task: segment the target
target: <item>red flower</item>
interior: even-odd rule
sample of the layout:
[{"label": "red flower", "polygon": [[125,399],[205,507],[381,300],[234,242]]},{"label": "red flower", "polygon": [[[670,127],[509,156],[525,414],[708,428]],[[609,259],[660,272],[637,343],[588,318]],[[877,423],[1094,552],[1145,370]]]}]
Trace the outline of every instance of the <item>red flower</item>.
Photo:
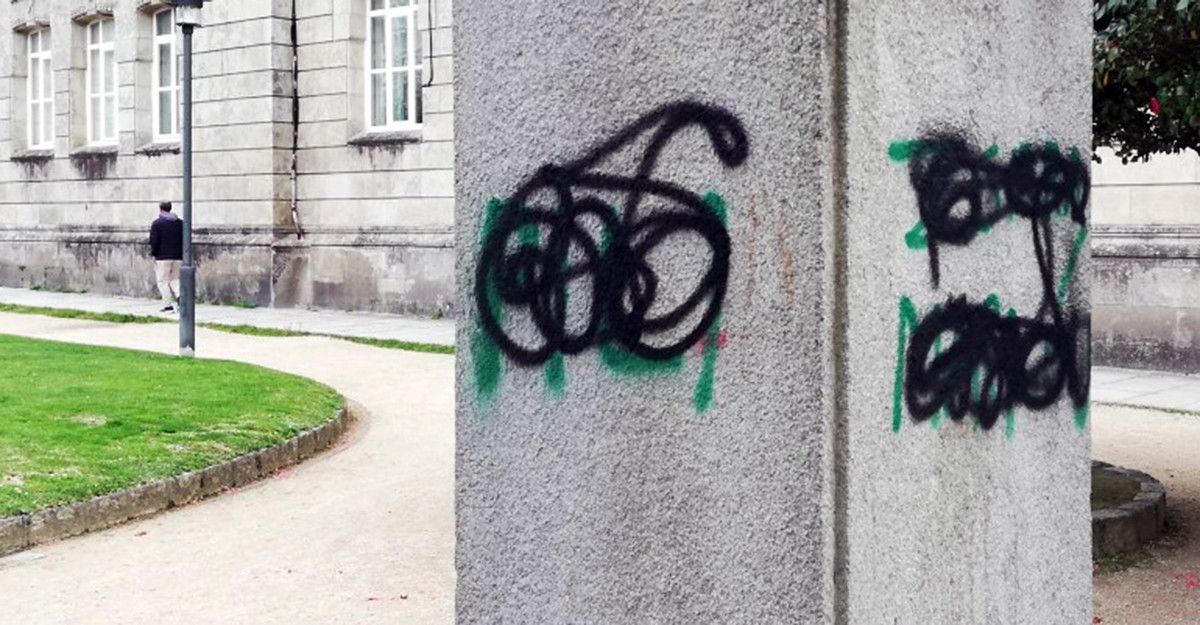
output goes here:
[{"label": "red flower", "polygon": [[1149,102],[1149,106],[1152,114],[1156,116],[1160,114],[1161,108],[1160,104],[1156,97],[1152,97]]}]

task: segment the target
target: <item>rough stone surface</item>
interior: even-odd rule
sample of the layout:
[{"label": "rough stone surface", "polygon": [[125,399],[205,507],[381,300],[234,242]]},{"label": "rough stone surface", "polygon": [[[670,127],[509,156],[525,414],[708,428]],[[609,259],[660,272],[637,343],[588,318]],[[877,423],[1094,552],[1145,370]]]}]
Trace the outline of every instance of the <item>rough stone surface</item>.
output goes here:
[{"label": "rough stone surface", "polygon": [[[497,623],[1013,623],[1076,624],[1090,617],[1088,437],[1067,397],[1040,410],[1014,409],[1012,432],[946,420],[936,429],[903,416],[894,429],[899,299],[909,295],[923,313],[957,294],[981,303],[991,293],[1023,315],[1036,316],[1045,293],[1027,221],[1000,221],[970,247],[942,250],[942,283],[932,286],[929,257],[905,243],[919,216],[907,165],[890,159],[890,143],[956,129],[982,152],[995,142],[1004,163],[1021,144],[1051,142],[1089,154],[1091,10],[1088,2],[916,3],[894,0],[817,3],[689,4],[568,1],[469,4],[456,13],[457,241],[460,314],[457,399],[458,623]],[[732,252],[712,406],[699,412],[692,401],[703,347],[688,353],[676,374],[624,375],[607,367],[593,346],[552,365],[529,367],[488,351],[473,293],[487,199],[508,197],[544,164],[574,160],[645,112],[682,97],[720,104],[745,122],[751,155],[740,169],[722,169],[698,132],[676,136],[649,175],[698,192],[713,188],[726,200]],[[682,298],[678,267],[704,265],[704,250],[678,241],[656,247],[657,298]],[[505,307],[505,326],[522,346],[540,345],[539,333],[520,306]],[[1064,218],[1052,229],[1055,277],[1065,274],[1075,228]],[[1087,318],[1087,252],[1083,252],[1064,299]],[[593,169],[609,174],[633,176],[643,141]],[[572,187],[576,201],[594,193],[621,211],[628,197]],[[568,324],[584,316],[574,289],[567,296]],[[545,228],[521,235],[525,246],[545,244]]]},{"label": "rough stone surface", "polygon": [[284,466],[282,452],[282,445],[277,445],[261,450],[256,455],[258,470],[260,475],[268,475],[275,472]]},{"label": "rough stone surface", "polygon": [[207,497],[215,495],[219,493],[223,490],[233,486],[233,467],[231,462],[226,462],[208,467],[200,471],[201,480],[200,491],[201,497]]},{"label": "rough stone surface", "polygon": [[[828,438],[829,386],[822,329],[828,322],[822,216],[826,213],[829,163],[826,111],[825,12],[816,3],[667,3],[522,0],[514,3],[471,3],[456,12],[457,247],[460,312],[458,366],[458,623],[816,623],[825,619],[831,572],[821,564],[831,548]],[[678,135],[663,153],[651,177],[676,183],[693,192],[718,191],[728,205],[728,229],[734,244],[721,326],[728,338],[717,358],[712,406],[701,414],[693,403],[703,358],[690,350],[677,373],[623,376],[607,370],[595,348],[565,359],[566,390],[559,399],[543,385],[543,367],[522,368],[506,360],[499,394],[489,403],[479,400],[470,343],[475,326],[474,263],[486,200],[511,193],[543,165],[582,157],[594,145],[661,105],[683,98],[720,105],[742,120],[749,136],[750,156],[739,169],[724,168],[699,130]],[[661,246],[661,298],[678,298],[704,251],[685,238]],[[596,169],[632,177],[646,137]],[[619,207],[625,196],[609,193],[605,199]]]},{"label": "rough stone surface", "polygon": [[[933,132],[955,132],[981,152],[996,144],[998,163],[1008,163],[1019,146],[1055,141],[1065,153],[1075,147],[1086,165],[1091,148],[1091,3],[1082,0],[981,3],[916,3],[899,0],[850,0],[847,18],[847,107],[846,306],[846,441],[844,501],[846,531],[845,594],[838,599],[849,623],[1005,623],[1076,624],[1091,620],[1089,432],[1076,426],[1073,402],[1064,395],[1044,410],[1016,407],[1011,435],[1006,435],[1006,416],[991,430],[976,429],[968,420],[915,423],[905,409],[898,432],[893,431],[900,297],[909,296],[920,314],[961,294],[977,304],[994,293],[1003,307],[1025,317],[1034,317],[1045,299],[1029,219],[1006,218],[962,248],[944,244],[939,249],[940,285],[933,289],[927,250],[911,250],[905,236],[921,218],[907,163],[894,162],[889,145]],[[1060,216],[1051,220],[1054,255],[1052,286],[1059,287],[1079,227]],[[1086,249],[1076,264],[1074,287],[1064,294],[1064,304],[1088,315],[1088,261]],[[1077,371],[1087,380],[1086,335],[1075,337],[1084,348]],[[1015,379],[1009,393],[1026,387]]]},{"label": "rough stone surface", "polygon": [[202,478],[199,472],[190,472],[171,479],[175,485],[170,497],[170,506],[181,506],[201,498],[201,486]]},{"label": "rough stone surface", "polygon": [[1093,557],[1107,557],[1135,551],[1148,542],[1156,539],[1162,535],[1165,529],[1166,513],[1166,493],[1163,484],[1146,473],[1101,462],[1093,462],[1103,470],[1121,474],[1134,479],[1140,484],[1140,490],[1131,501],[1109,508],[1094,510],[1092,515]]},{"label": "rough stone surface", "polygon": [[1106,470],[1124,474],[1137,480],[1142,488],[1133,500],[1114,507],[1093,511],[1092,520],[1093,546],[1093,557],[1107,557],[1135,551],[1148,542],[1160,537],[1165,529],[1166,509],[1166,496],[1164,486],[1151,476],[1141,472],[1098,462]]},{"label": "rough stone surface", "polygon": [[261,475],[257,455],[253,454],[240,457],[230,462],[231,481],[231,485],[235,487],[240,487],[250,483],[255,480]]},{"label": "rough stone surface", "polygon": [[1099,231],[1093,249],[1095,260],[1095,305],[1093,321],[1093,341],[1096,363],[1100,365],[1188,373],[1200,373],[1200,227],[1193,225],[1107,226]]},{"label": "rough stone surface", "polygon": [[27,548],[31,543],[31,515],[20,515],[14,517],[0,518],[0,554],[6,554]]},{"label": "rough stone surface", "polygon": [[72,536],[83,532],[86,526],[75,516],[75,509],[69,506],[40,510],[30,515],[29,533],[31,544],[56,539],[63,536]]},{"label": "rough stone surface", "polygon": [[306,457],[312,454],[318,448],[317,444],[316,435],[313,430],[306,430],[298,435],[295,439],[297,447],[297,453],[299,457]]},{"label": "rough stone surface", "polygon": [[301,457],[298,450],[298,442],[294,439],[290,439],[281,444],[281,460],[284,466],[289,466],[296,463]]}]

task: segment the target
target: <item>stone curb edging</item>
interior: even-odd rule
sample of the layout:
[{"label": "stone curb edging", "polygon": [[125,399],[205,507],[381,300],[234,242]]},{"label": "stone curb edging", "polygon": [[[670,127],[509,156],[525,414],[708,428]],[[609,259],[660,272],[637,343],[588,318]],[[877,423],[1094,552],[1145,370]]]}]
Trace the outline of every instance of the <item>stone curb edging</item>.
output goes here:
[{"label": "stone curb edging", "polygon": [[355,417],[356,409],[348,403],[327,422],[309,429],[286,441],[198,470],[79,502],[52,507],[20,515],[0,518],[0,557],[44,543],[104,529],[207,498],[228,489],[244,486],[304,460],[330,447],[344,434]]},{"label": "stone curb edging", "polygon": [[1093,460],[1093,466],[1103,470],[1117,473],[1138,480],[1141,489],[1133,500],[1114,507],[1092,511],[1093,553],[1094,558],[1111,556],[1134,551],[1144,544],[1159,537],[1165,529],[1166,507],[1166,496],[1165,489],[1161,482],[1146,473]]}]

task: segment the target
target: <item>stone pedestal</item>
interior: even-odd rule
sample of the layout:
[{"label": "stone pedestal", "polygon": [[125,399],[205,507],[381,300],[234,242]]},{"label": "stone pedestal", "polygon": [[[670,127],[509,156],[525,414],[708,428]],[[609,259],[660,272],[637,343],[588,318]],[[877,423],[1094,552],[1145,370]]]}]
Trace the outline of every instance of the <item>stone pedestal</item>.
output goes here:
[{"label": "stone pedestal", "polygon": [[984,5],[879,1],[745,3],[521,0],[456,6],[456,167],[459,330],[457,431],[458,623],[563,623],[1082,623],[1091,613],[1088,503],[1086,217],[1090,139],[1090,3],[1023,0]]}]

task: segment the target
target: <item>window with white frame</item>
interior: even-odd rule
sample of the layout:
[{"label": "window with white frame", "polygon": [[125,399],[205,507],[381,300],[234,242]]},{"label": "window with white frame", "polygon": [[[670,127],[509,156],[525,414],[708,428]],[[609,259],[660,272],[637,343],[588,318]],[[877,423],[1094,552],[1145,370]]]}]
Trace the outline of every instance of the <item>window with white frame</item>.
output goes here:
[{"label": "window with white frame", "polygon": [[27,34],[28,56],[27,95],[27,117],[28,149],[45,149],[53,147],[54,131],[54,95],[50,32],[47,28]]},{"label": "window with white frame", "polygon": [[153,102],[152,107],[153,139],[155,143],[179,141],[179,118],[180,78],[178,69],[174,9],[167,8],[154,14],[153,85]]},{"label": "window with white frame", "polygon": [[86,67],[87,99],[87,110],[86,114],[88,143],[92,145],[102,145],[115,144],[117,140],[117,88],[115,51],[114,44],[114,21],[110,18],[93,21],[87,25],[87,63]]},{"label": "window with white frame", "polygon": [[417,0],[365,0],[368,4],[367,20],[366,73],[366,124],[373,130],[387,130],[413,128],[422,123],[422,62],[417,35]]}]

